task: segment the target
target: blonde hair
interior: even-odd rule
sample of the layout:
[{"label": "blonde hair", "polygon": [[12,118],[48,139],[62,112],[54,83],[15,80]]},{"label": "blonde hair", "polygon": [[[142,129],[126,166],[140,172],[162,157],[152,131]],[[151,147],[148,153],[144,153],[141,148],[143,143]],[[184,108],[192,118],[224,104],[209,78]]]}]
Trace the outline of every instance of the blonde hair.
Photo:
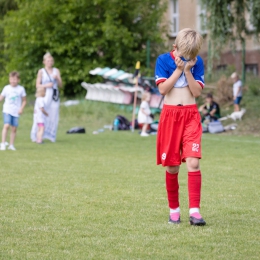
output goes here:
[{"label": "blonde hair", "polygon": [[45,95],[45,91],[46,91],[44,87],[38,87],[36,91],[35,97],[37,98],[40,97],[44,97]]},{"label": "blonde hair", "polygon": [[142,98],[141,100],[144,101],[146,100],[148,96],[151,96],[150,92],[145,91],[144,93],[143,91]]},{"label": "blonde hair", "polygon": [[43,61],[44,60],[48,58],[53,58],[53,57],[50,52],[46,52],[43,57]]},{"label": "blonde hair", "polygon": [[177,50],[181,52],[182,56],[184,56],[184,58],[190,59],[194,59],[198,54],[202,45],[203,41],[203,37],[197,32],[196,31],[189,28],[184,28],[186,29],[181,30],[177,35],[175,42]]},{"label": "blonde hair", "polygon": [[230,77],[231,77],[232,79],[239,78],[239,75],[235,72],[233,72]]},{"label": "blonde hair", "polygon": [[20,79],[20,75],[19,72],[15,71],[13,71],[9,73],[9,77],[15,77],[19,79]]}]

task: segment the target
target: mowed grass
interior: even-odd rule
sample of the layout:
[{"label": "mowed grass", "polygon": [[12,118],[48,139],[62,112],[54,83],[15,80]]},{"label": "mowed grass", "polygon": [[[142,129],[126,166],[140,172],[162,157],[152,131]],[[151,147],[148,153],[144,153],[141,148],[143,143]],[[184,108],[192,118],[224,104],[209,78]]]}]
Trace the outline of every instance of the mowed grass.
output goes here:
[{"label": "mowed grass", "polygon": [[[208,224],[204,227],[191,227],[188,222],[187,176],[185,164],[180,169],[180,195],[182,224],[178,225],[168,225],[168,211],[165,188],[165,170],[155,162],[155,147],[156,137],[141,138],[137,132],[114,132],[106,130],[98,135],[93,135],[92,131],[111,123],[115,114],[124,114],[131,118],[131,114],[122,110],[118,112],[118,107],[100,103],[82,101],[78,107],[61,107],[61,117],[57,143],[46,142],[43,146],[31,143],[29,137],[32,115],[32,106],[28,106],[20,122],[16,144],[17,151],[0,151],[0,259],[259,259],[260,234],[260,180],[259,169],[260,139],[252,136],[203,135],[203,158],[201,162],[203,180],[201,212]],[[67,135],[66,131],[73,126],[84,126],[87,130],[86,134]]]}]

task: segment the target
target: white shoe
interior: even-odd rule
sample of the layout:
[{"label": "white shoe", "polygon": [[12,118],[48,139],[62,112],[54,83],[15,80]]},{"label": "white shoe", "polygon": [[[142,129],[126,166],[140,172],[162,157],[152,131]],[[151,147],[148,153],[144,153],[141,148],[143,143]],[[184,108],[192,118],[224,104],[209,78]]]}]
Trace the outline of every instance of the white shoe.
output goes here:
[{"label": "white shoe", "polygon": [[15,151],[16,150],[14,146],[12,145],[11,144],[8,148],[8,150],[11,150]]},{"label": "white shoe", "polygon": [[145,137],[146,137],[150,135],[145,132],[142,132],[140,136]]},{"label": "white shoe", "polygon": [[1,143],[0,150],[6,150],[6,146],[5,143]]}]

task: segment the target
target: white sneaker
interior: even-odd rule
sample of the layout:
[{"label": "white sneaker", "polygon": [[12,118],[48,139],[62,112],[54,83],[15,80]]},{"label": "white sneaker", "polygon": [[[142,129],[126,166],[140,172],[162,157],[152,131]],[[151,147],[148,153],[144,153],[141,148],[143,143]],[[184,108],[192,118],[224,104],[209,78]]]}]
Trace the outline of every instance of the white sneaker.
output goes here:
[{"label": "white sneaker", "polygon": [[0,150],[6,150],[6,146],[5,143],[1,143]]},{"label": "white sneaker", "polygon": [[140,136],[145,137],[146,137],[150,135],[145,132],[142,132]]},{"label": "white sneaker", "polygon": [[16,150],[14,146],[12,145],[11,144],[8,148],[8,150],[11,150],[15,151]]}]

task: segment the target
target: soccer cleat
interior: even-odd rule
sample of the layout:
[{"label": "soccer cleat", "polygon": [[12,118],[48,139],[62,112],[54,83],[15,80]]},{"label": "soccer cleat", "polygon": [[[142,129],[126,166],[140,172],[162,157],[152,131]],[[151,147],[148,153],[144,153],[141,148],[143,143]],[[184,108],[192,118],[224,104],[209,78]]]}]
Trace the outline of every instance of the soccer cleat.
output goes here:
[{"label": "soccer cleat", "polygon": [[11,144],[8,148],[8,150],[11,150],[15,151],[16,150],[14,146],[12,145]]},{"label": "soccer cleat", "polygon": [[145,137],[149,136],[150,135],[145,132],[142,132],[140,135],[140,136]]},{"label": "soccer cleat", "polygon": [[168,223],[173,224],[180,224],[181,220],[180,222],[180,213],[171,213],[169,217],[169,219]]},{"label": "soccer cleat", "polygon": [[6,150],[6,146],[5,143],[1,143],[0,148],[0,150]]},{"label": "soccer cleat", "polygon": [[196,226],[202,226],[206,225],[206,223],[204,219],[203,219],[199,213],[194,213],[190,215],[190,224]]}]

